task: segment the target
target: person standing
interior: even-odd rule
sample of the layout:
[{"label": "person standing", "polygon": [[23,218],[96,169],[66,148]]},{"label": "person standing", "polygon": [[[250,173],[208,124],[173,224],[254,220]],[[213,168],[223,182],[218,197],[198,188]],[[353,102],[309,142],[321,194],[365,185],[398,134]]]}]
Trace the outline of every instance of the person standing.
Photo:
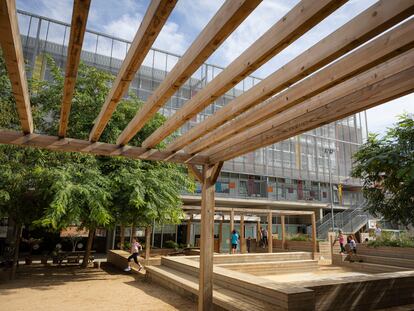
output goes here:
[{"label": "person standing", "polygon": [[250,253],[251,245],[251,237],[249,236],[246,241],[247,251],[249,253]]},{"label": "person standing", "polygon": [[232,233],[231,238],[232,254],[235,254],[236,253],[239,241],[239,236],[237,232],[235,231],[237,230],[233,230]]},{"label": "person standing", "polygon": [[266,248],[268,244],[268,232],[266,228],[263,228],[262,234],[263,242],[263,248]]},{"label": "person standing", "polygon": [[131,271],[131,268],[130,263],[133,259],[135,262],[139,267],[138,271],[139,271],[143,268],[141,264],[139,263],[138,259],[139,253],[142,249],[142,247],[140,243],[134,238],[132,239],[131,248],[131,254],[128,258],[128,267],[123,270],[127,272]]},{"label": "person standing", "polygon": [[344,244],[345,246],[345,239],[341,230],[340,229],[338,239],[340,246],[340,254],[342,254],[346,252],[345,248]]},{"label": "person standing", "polygon": [[379,225],[380,224],[376,223],[375,233],[376,239],[380,239],[382,234],[382,230]]}]

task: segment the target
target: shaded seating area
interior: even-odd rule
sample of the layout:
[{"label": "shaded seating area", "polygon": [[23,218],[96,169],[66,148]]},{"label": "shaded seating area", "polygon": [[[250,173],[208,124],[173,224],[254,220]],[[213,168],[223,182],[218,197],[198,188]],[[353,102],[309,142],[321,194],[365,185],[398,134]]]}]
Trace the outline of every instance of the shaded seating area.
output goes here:
[{"label": "shaded seating area", "polygon": [[[174,8],[178,0],[161,0],[151,1],[115,80],[95,120],[87,140],[67,137],[70,113],[90,4],[88,0],[74,0],[58,135],[53,136],[35,132],[15,5],[14,1],[1,0],[0,41],[17,108],[21,129],[0,129],[0,144],[38,148],[55,151],[83,153],[102,156],[118,156],[135,159],[181,163],[202,185],[200,244],[200,255],[194,258],[166,257],[161,258],[161,268],[150,265],[150,247],[145,250],[149,278],[197,298],[199,311],[210,310],[216,307],[232,310],[329,310],[345,297],[339,294],[326,303],[319,292],[331,293],[344,286],[348,298],[355,294],[354,286],[361,286],[364,299],[355,299],[357,308],[372,308],[413,302],[413,272],[405,271],[379,276],[355,277],[354,281],[335,279],[312,286],[281,285],[263,278],[220,267],[214,254],[214,231],[215,201],[215,184],[225,161],[238,157],[294,136],[410,93],[414,90],[414,22],[412,18],[414,7],[413,0],[378,1],[319,42],[279,68],[266,78],[201,122],[167,144],[165,149],[157,149],[158,145],[222,95],[342,6],[347,1],[327,0],[302,0],[188,101],[138,146],[128,145],[131,140],[157,112],[259,4],[260,0],[226,1],[155,90],[113,143],[99,141],[119,103],[127,91],[136,73]],[[300,212],[312,218],[312,253],[305,254],[300,263],[289,263],[294,270],[296,265],[314,266],[317,254],[315,219],[315,212]],[[268,210],[254,210],[268,216],[268,225],[272,223],[272,214],[288,215],[289,211]],[[287,253],[273,254],[273,241],[268,246],[268,259],[287,258],[294,255]],[[246,210],[220,210],[231,214],[239,213],[242,221]],[[259,260],[242,252],[237,258]],[[146,233],[146,244],[150,246],[150,227]],[[68,255],[65,259],[76,260],[76,255]],[[390,279],[395,287],[384,286]],[[345,310],[349,305],[339,306]]]}]

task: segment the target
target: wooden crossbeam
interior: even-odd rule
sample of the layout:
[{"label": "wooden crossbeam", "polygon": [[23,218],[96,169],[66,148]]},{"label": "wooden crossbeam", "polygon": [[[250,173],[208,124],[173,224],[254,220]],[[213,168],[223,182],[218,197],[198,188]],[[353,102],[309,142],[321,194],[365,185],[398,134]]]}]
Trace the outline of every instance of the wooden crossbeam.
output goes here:
[{"label": "wooden crossbeam", "polygon": [[[229,212],[244,213],[267,214],[270,212],[274,215],[296,216],[307,215],[311,215],[315,213],[312,211],[306,211],[284,210],[262,209],[246,208],[242,208],[220,207],[215,207],[215,211],[218,212],[226,212],[231,213]],[[182,208],[184,210],[192,210],[197,211],[201,210],[201,206],[189,206],[183,205]]]},{"label": "wooden crossbeam", "polygon": [[[381,1],[376,3],[331,34],[260,82],[222,108],[214,114],[179,137],[165,149],[169,151],[181,150],[186,145],[185,151],[189,153],[195,153],[212,144],[244,128],[236,121],[225,129],[213,130],[245,111],[269,98],[286,87],[298,81],[307,75],[321,68],[333,60],[345,54],[349,51],[374,37],[388,28],[414,13],[414,3],[410,1],[401,2],[387,1]],[[189,144],[204,135],[207,135],[193,144]],[[336,74],[342,74],[342,71],[337,71]],[[341,80],[335,76],[337,82]],[[291,97],[286,95],[291,102]],[[371,57],[368,53],[365,57]],[[413,37],[406,33],[412,39]],[[353,71],[347,70],[348,73]],[[334,84],[333,80],[330,85]]]},{"label": "wooden crossbeam", "polygon": [[68,125],[71,106],[80,60],[82,48],[87,21],[91,0],[74,0],[71,24],[71,27],[67,57],[65,76],[63,94],[61,107],[59,131],[58,133],[59,137],[65,137]]},{"label": "wooden crossbeam", "polygon": [[121,145],[126,145],[145,124],[168,100],[191,76],[202,64],[255,8],[262,0],[227,0],[224,4],[203,30],[184,55],[178,62],[151,96],[118,138],[117,143]]},{"label": "wooden crossbeam", "polygon": [[[89,141],[70,138],[60,138],[57,136],[51,136],[39,134],[34,134],[24,135],[23,133],[14,131],[0,130],[0,144],[6,144],[27,147],[32,147],[45,149],[53,151],[74,152],[86,153],[95,155],[110,156],[121,156],[136,159],[143,159],[143,154],[145,160],[164,161],[168,153],[156,150],[149,156],[145,156],[145,154],[148,150],[144,148],[129,146],[121,147],[117,145],[97,142],[95,143]],[[200,165],[208,163],[208,158],[201,156],[194,157],[183,153],[177,153],[175,157],[169,160],[170,162],[183,163],[192,157],[193,158],[188,163]]]},{"label": "wooden crossbeam", "polygon": [[222,162],[223,161],[216,163],[213,168],[213,171],[211,177],[212,182],[215,183],[217,180],[219,176],[224,163]]},{"label": "wooden crossbeam", "polygon": [[7,70],[16,104],[22,130],[26,134],[33,133],[33,122],[30,104],[30,101],[26,76],[24,59],[16,12],[15,0],[0,0],[0,43],[3,53]]},{"label": "wooden crossbeam", "polygon": [[[266,133],[267,139],[270,143],[264,143],[263,146],[282,141],[296,135],[300,134],[354,114],[390,101],[414,92],[414,70],[410,69],[405,71],[373,85],[351,95],[341,101],[341,107],[332,108],[328,105],[305,115],[304,117],[291,120],[282,127],[279,127],[279,134]],[[229,149],[224,158],[219,158],[211,157],[210,161],[220,161],[233,158],[246,153],[245,149],[244,151],[233,153]],[[370,92],[370,98],[363,98],[363,92],[367,93],[370,89],[375,90]],[[261,148],[255,146],[254,149]]]},{"label": "wooden crossbeam", "polygon": [[[372,107],[394,98],[410,93],[414,88],[414,50],[412,49],[402,55],[394,58],[336,86],[302,103],[272,117],[245,132],[235,136],[227,141],[226,148],[211,155],[210,162],[224,161],[293,136],[314,128],[319,127],[333,121]],[[243,143],[238,143],[241,137]],[[210,154],[208,149],[205,154]]]},{"label": "wooden crossbeam", "polygon": [[188,164],[187,166],[190,173],[196,178],[198,182],[202,183],[203,181],[203,177],[202,173],[196,166],[192,164]]},{"label": "wooden crossbeam", "polygon": [[143,142],[142,146],[146,147],[155,146],[165,138],[206,107],[252,72],[258,68],[319,22],[347,1],[341,1],[323,0],[319,1],[307,0],[303,0],[293,8],[293,9],[271,28],[226,68],[202,90],[198,92],[195,96],[185,103],[183,107],[167,120],[165,124],[159,128],[149,137]]},{"label": "wooden crossbeam", "polygon": [[128,90],[130,84],[145,58],[161,30],[175,6],[178,0],[155,0],[151,1],[144,17],[131,45],[110,91],[96,120],[93,128],[88,139],[93,142],[98,141],[108,122],[116,108],[119,102]]},{"label": "wooden crossbeam", "polygon": [[[414,32],[414,18],[407,21],[349,54],[341,59],[275,96],[271,99],[249,110],[233,120],[216,129],[190,145],[183,150],[187,153],[194,154],[213,145],[216,151],[223,147],[219,142],[223,142],[228,138],[238,133],[242,133],[259,122],[274,115],[311,97],[358,74],[410,49],[414,46],[414,36],[410,35]],[[211,148],[210,152],[215,152]]]}]

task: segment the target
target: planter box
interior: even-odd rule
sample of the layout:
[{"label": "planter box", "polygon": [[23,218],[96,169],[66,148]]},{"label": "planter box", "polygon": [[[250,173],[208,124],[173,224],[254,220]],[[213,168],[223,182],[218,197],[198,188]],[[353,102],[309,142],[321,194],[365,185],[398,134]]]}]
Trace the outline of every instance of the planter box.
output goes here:
[{"label": "planter box", "polygon": [[[285,243],[285,247],[287,250],[300,251],[312,252],[313,250],[313,245],[312,241],[296,241],[286,240]],[[273,243],[273,248],[280,249],[282,249],[282,240],[275,240],[274,238]],[[319,252],[319,242],[317,242],[317,252]]]}]

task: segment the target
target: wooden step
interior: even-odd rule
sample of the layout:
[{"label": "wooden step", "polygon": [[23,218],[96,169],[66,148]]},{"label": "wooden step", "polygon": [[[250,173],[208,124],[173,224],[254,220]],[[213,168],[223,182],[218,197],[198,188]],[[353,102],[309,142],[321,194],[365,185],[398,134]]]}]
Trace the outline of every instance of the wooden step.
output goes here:
[{"label": "wooden step", "polygon": [[[176,270],[170,267],[165,266],[147,267],[147,275],[148,279],[161,285],[167,287],[184,296],[196,300],[198,293],[198,278]],[[226,288],[220,287],[215,285],[213,291],[213,304],[224,309],[233,311],[240,310],[250,311],[254,310],[261,311],[275,310],[273,306],[257,299],[241,294]]]},{"label": "wooden step", "polygon": [[235,264],[222,264],[217,266],[235,271],[237,271],[257,275],[257,276],[271,274],[277,274],[290,273],[298,271],[312,271],[318,268],[318,262],[315,260],[290,260],[292,261],[270,262],[247,263]]},{"label": "wooden step", "polygon": [[407,271],[412,270],[409,268],[394,266],[379,264],[363,262],[354,262],[344,261],[343,264],[347,266],[352,267],[352,269],[357,271],[371,273],[384,273],[402,271]]},{"label": "wooden step", "polygon": [[414,260],[402,258],[398,258],[384,257],[379,256],[363,255],[359,255],[363,260],[364,262],[391,266],[402,267],[414,269]]}]

